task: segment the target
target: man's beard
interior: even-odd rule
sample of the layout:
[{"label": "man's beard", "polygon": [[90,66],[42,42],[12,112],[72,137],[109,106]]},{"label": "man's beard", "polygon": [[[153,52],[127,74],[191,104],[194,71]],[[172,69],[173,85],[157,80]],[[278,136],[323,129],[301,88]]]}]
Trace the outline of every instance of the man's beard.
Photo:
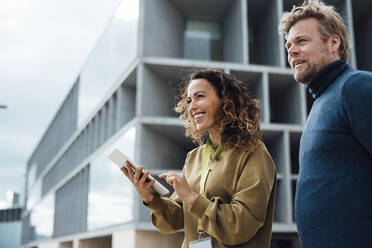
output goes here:
[{"label": "man's beard", "polygon": [[300,72],[296,71],[295,70],[294,77],[296,81],[301,83],[307,85],[313,80],[318,72],[314,65],[310,65],[304,70]]},{"label": "man's beard", "polygon": [[312,63],[306,62],[306,68],[300,73],[297,71],[294,72],[294,77],[296,81],[306,85],[310,84],[311,82],[322,69],[323,68],[331,62],[326,59],[330,57],[330,51],[326,48],[325,48],[321,50],[322,55],[316,64]]}]

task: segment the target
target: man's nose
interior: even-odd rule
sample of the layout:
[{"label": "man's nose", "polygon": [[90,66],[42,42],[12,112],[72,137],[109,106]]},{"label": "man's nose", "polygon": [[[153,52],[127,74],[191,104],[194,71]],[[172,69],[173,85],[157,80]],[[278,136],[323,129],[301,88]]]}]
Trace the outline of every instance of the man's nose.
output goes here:
[{"label": "man's nose", "polygon": [[289,56],[294,57],[292,56],[298,53],[298,47],[295,45],[291,45],[288,49],[287,51]]},{"label": "man's nose", "polygon": [[296,48],[292,46],[290,48],[289,47],[287,51],[288,55],[287,60],[290,65],[291,66],[292,66],[291,63],[291,59],[295,58],[299,53],[297,48]]}]

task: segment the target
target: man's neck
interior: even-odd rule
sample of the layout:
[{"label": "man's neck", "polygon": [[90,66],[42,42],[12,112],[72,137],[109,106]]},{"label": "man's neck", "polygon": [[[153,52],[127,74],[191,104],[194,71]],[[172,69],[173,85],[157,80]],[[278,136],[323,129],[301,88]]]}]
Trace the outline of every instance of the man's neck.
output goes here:
[{"label": "man's neck", "polygon": [[347,66],[343,60],[338,60],[329,64],[322,69],[311,82],[311,83],[307,85],[308,88],[314,99],[318,98],[328,87],[347,67]]}]

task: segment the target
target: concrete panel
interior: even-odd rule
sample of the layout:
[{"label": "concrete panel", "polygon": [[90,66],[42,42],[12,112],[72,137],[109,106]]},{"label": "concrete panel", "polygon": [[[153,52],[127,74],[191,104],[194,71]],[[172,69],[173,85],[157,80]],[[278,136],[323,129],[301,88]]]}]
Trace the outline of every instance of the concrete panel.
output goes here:
[{"label": "concrete panel", "polygon": [[301,101],[304,101],[304,97],[301,92],[303,89],[301,85],[295,81],[292,75],[276,74],[270,74],[269,77],[270,109],[270,118],[272,123],[281,123],[302,124],[304,121],[303,115],[304,117],[306,114],[306,110],[305,106],[302,106]]},{"label": "concrete panel", "polygon": [[111,248],[112,239],[111,236],[106,236],[108,237],[100,237],[88,239],[78,241],[78,247],[76,248]]},{"label": "concrete panel", "polygon": [[73,248],[73,241],[69,241],[71,242],[64,242],[59,244],[58,248]]},{"label": "concrete panel", "polygon": [[249,56],[250,54],[249,62],[252,64],[260,64],[280,66],[281,64],[281,59],[280,50],[285,48],[279,48],[279,36],[277,31],[278,15],[278,1],[265,0],[263,1],[248,1],[248,22],[249,32],[248,36],[249,42]]},{"label": "concrete panel", "polygon": [[168,248],[181,247],[184,237],[183,232],[167,235],[163,235],[156,231],[143,231],[127,230],[120,231],[112,233],[112,248],[141,248],[145,247],[158,248]]},{"label": "concrete panel", "polygon": [[[136,234],[135,230],[124,230],[122,231],[118,231],[113,233],[112,236],[112,247],[110,248],[133,248],[137,247],[135,245]],[[150,246],[148,247],[152,247],[154,246]]]},{"label": "concrete panel", "polygon": [[243,36],[242,38],[243,32],[242,28],[243,26],[243,21],[241,8],[242,6],[242,0],[236,0],[231,2],[232,3],[223,24],[223,30],[224,52],[224,61],[243,63]]},{"label": "concrete panel", "polygon": [[124,86],[123,86],[119,88],[119,90],[120,94],[118,94],[118,98],[119,118],[119,126],[121,127],[123,126],[134,117],[135,113],[136,90],[135,88]]},{"label": "concrete panel", "polygon": [[[185,147],[179,145],[178,146],[176,142],[169,139],[168,133],[172,131],[173,127],[164,125],[164,126],[141,125],[143,126],[139,127],[142,129],[142,136],[140,137],[140,141],[141,147],[139,147],[141,156],[140,157],[140,163],[150,169],[182,169],[186,155],[188,151]],[[173,131],[179,130],[179,137],[183,138],[184,136],[182,128],[174,127],[177,129]]]},{"label": "concrete panel", "polygon": [[285,174],[286,168],[285,170],[286,164],[285,165],[286,160],[285,155],[286,150],[284,146],[284,135],[282,131],[264,129],[263,132],[263,140],[275,163],[277,171],[278,176],[282,176]]},{"label": "concrete panel", "polygon": [[55,242],[51,241],[53,242],[44,242],[39,244],[38,247],[39,248],[59,248],[59,243],[54,241]]},{"label": "concrete panel", "polygon": [[182,57],[183,45],[184,18],[182,13],[177,9],[171,1],[167,0],[143,0],[144,4],[142,5],[145,9],[141,12],[145,15],[141,17],[144,24],[143,30],[139,30],[142,37],[144,46],[141,50],[144,52],[139,56],[151,56],[174,57]]},{"label": "concrete panel", "polygon": [[226,15],[226,10],[228,10],[232,2],[238,0],[218,0],[218,4],[216,0],[202,0],[204,1],[196,0],[168,0],[174,3],[179,10],[188,18],[193,19],[197,19],[201,21],[220,21],[224,19]]},{"label": "concrete panel", "polygon": [[262,73],[258,73],[246,71],[238,71],[232,70],[231,73],[234,76],[238,79],[246,84],[249,90],[250,95],[251,97],[259,100],[261,105],[261,113],[260,117],[263,122],[264,118],[266,110],[263,106],[267,105],[268,103],[264,97],[264,92],[263,75]]},{"label": "concrete panel", "polygon": [[371,30],[372,24],[372,15],[370,14],[372,9],[372,3],[369,1],[358,0],[354,0],[353,3],[354,30],[355,43],[354,45],[356,53],[356,60],[357,68],[359,69],[372,71],[372,61],[371,59],[372,55],[372,51],[370,47],[372,43],[372,34]]},{"label": "concrete panel", "polygon": [[147,65],[143,67],[142,83],[141,94],[144,96],[148,96],[142,98],[143,101],[141,107],[143,108],[139,111],[144,115],[157,116],[177,116],[176,112],[173,110],[173,106],[172,102],[173,96],[170,81],[166,78],[163,77],[155,70],[150,69]]}]

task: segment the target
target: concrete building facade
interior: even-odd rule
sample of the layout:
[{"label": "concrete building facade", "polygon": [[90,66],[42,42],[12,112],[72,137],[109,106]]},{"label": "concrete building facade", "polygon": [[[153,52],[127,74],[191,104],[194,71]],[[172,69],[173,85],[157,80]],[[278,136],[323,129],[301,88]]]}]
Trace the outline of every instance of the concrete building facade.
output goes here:
[{"label": "concrete building facade", "polygon": [[[272,247],[298,247],[293,207],[298,169],[298,150],[300,137],[312,102],[304,87],[294,81],[290,68],[286,61],[285,40],[277,33],[277,26],[282,12],[303,1],[293,0],[123,0],[105,31],[77,77],[75,82],[28,161],[26,183],[26,208],[22,214],[22,247],[58,248],[179,247],[182,242],[183,232],[166,236],[157,232],[150,222],[148,210],[143,207],[133,188],[116,167],[106,157],[113,148],[118,148],[138,163],[149,169],[154,176],[169,170],[181,171],[187,152],[196,146],[184,136],[184,129],[173,108],[175,104],[175,89],[190,71],[197,68],[214,67],[232,74],[247,84],[253,96],[261,101],[263,138],[277,166],[278,185],[273,230]],[[326,0],[335,6],[345,19],[353,44],[350,63],[353,67],[372,70],[371,52],[368,47],[372,40],[369,30],[372,24],[372,3],[361,0]]]}]

